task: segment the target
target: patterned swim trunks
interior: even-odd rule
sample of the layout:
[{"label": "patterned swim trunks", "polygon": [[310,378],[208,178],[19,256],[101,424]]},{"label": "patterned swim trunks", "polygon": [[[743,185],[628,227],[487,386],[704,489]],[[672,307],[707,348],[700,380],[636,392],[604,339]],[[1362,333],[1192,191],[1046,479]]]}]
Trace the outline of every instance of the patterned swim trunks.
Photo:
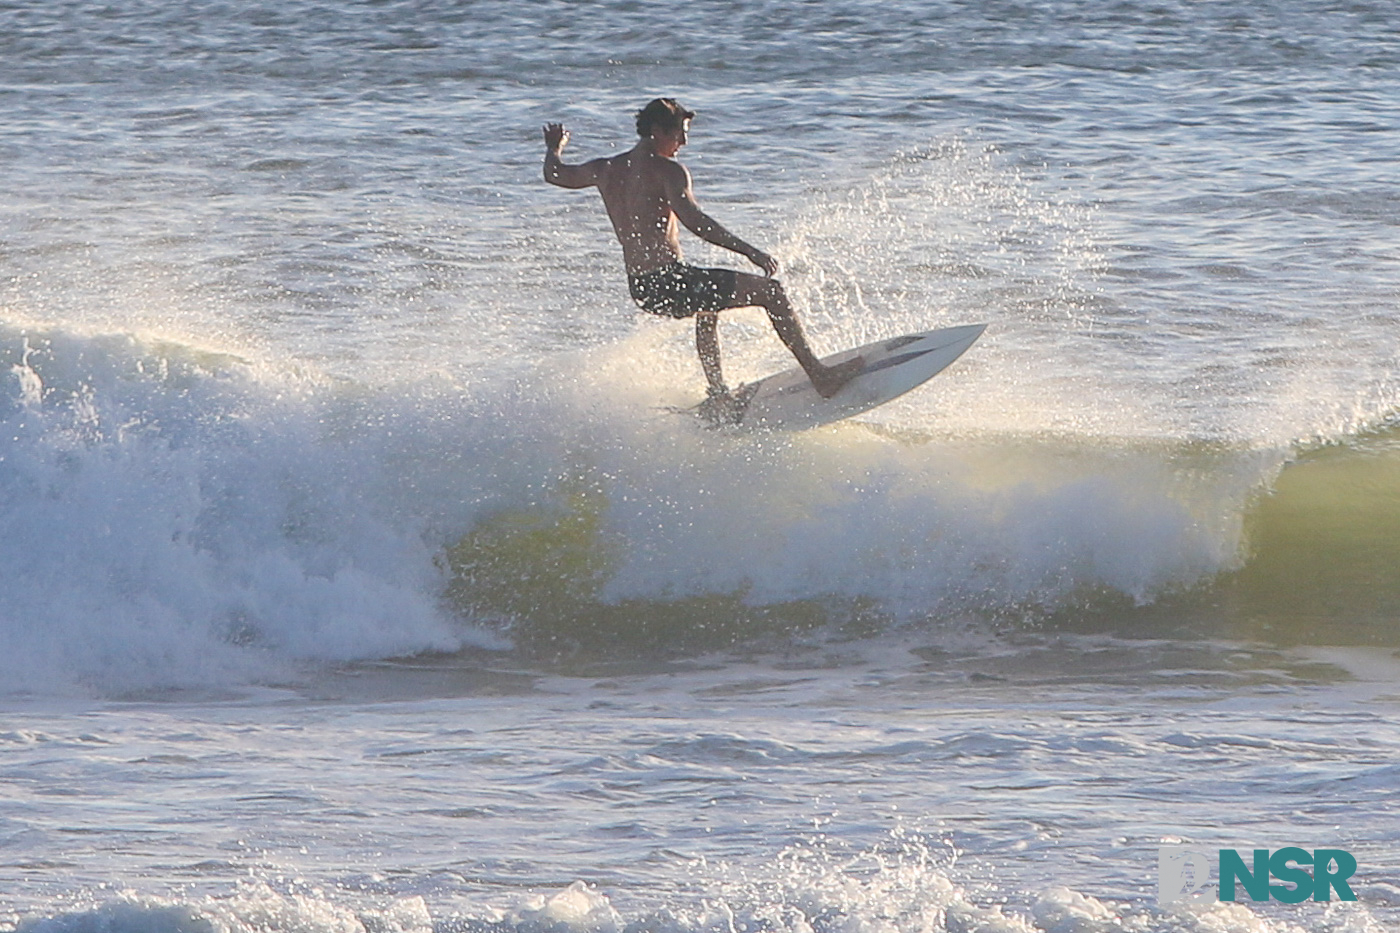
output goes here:
[{"label": "patterned swim trunks", "polygon": [[733,307],[737,285],[737,273],[732,269],[694,267],[678,261],[657,269],[629,276],[629,291],[636,303],[647,313],[680,319],[687,318],[702,312],[717,312]]}]

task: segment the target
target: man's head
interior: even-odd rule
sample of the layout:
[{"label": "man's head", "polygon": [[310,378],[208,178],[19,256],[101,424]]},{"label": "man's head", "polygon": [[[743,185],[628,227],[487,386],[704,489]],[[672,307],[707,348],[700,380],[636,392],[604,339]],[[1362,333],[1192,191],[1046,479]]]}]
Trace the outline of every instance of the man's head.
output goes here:
[{"label": "man's head", "polygon": [[636,127],[638,135],[643,138],[654,137],[659,131],[674,132],[686,129],[687,122],[695,117],[695,113],[685,108],[675,100],[670,98],[658,98],[650,102],[636,114]]}]

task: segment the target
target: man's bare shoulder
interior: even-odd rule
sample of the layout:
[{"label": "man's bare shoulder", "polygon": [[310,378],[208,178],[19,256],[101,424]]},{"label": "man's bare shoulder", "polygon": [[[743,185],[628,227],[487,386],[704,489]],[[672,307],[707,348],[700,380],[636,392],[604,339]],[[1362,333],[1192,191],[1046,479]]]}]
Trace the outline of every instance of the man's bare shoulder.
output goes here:
[{"label": "man's bare shoulder", "polygon": [[622,153],[616,156],[604,157],[593,160],[593,164],[597,167],[599,174],[616,175],[626,171],[628,166],[630,153]]},{"label": "man's bare shoulder", "polygon": [[659,158],[655,160],[658,174],[669,182],[680,183],[688,186],[690,181],[690,174],[688,169],[679,161],[673,158]]},{"label": "man's bare shoulder", "polygon": [[689,176],[688,171],[678,162],[672,159],[657,157],[642,157],[632,150],[618,155],[595,160],[599,173],[619,182],[655,181],[662,181],[668,184],[676,182],[684,183],[688,182]]}]

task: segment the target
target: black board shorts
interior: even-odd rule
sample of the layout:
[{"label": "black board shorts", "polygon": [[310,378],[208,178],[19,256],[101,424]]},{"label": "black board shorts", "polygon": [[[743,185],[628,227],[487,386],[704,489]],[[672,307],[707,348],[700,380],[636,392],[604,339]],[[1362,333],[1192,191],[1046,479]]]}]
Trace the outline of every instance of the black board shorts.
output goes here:
[{"label": "black board shorts", "polygon": [[629,275],[629,293],[642,310],[652,314],[679,319],[687,318],[699,313],[721,311],[735,306],[735,297],[737,289],[737,274],[733,269],[695,267],[678,261],[641,274]]}]

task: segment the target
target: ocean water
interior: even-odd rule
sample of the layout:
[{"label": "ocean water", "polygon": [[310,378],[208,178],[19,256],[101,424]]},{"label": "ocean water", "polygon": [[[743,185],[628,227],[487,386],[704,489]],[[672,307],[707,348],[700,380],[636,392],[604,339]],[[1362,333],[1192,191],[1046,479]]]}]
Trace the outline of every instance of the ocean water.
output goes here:
[{"label": "ocean water", "polygon": [[[0,5],[0,542],[0,931],[7,933],[1022,933],[1376,931],[1400,929],[1400,122],[1400,11],[1380,0],[1126,0],[547,2],[21,0]],[[727,434],[667,412],[704,392],[688,326],[637,314],[597,194],[551,188],[540,179],[542,123],[566,122],[574,160],[629,147],[632,111],[663,94],[698,110],[685,160],[702,205],[773,255],[820,351],[942,325],[987,323],[980,343],[929,386],[855,420],[802,434]],[[1358,859],[1354,903],[1158,902],[1158,850],[1342,847]],[[721,325],[731,382],[791,364],[760,312],[746,310]],[[690,260],[742,268],[743,259],[686,239]]]}]

